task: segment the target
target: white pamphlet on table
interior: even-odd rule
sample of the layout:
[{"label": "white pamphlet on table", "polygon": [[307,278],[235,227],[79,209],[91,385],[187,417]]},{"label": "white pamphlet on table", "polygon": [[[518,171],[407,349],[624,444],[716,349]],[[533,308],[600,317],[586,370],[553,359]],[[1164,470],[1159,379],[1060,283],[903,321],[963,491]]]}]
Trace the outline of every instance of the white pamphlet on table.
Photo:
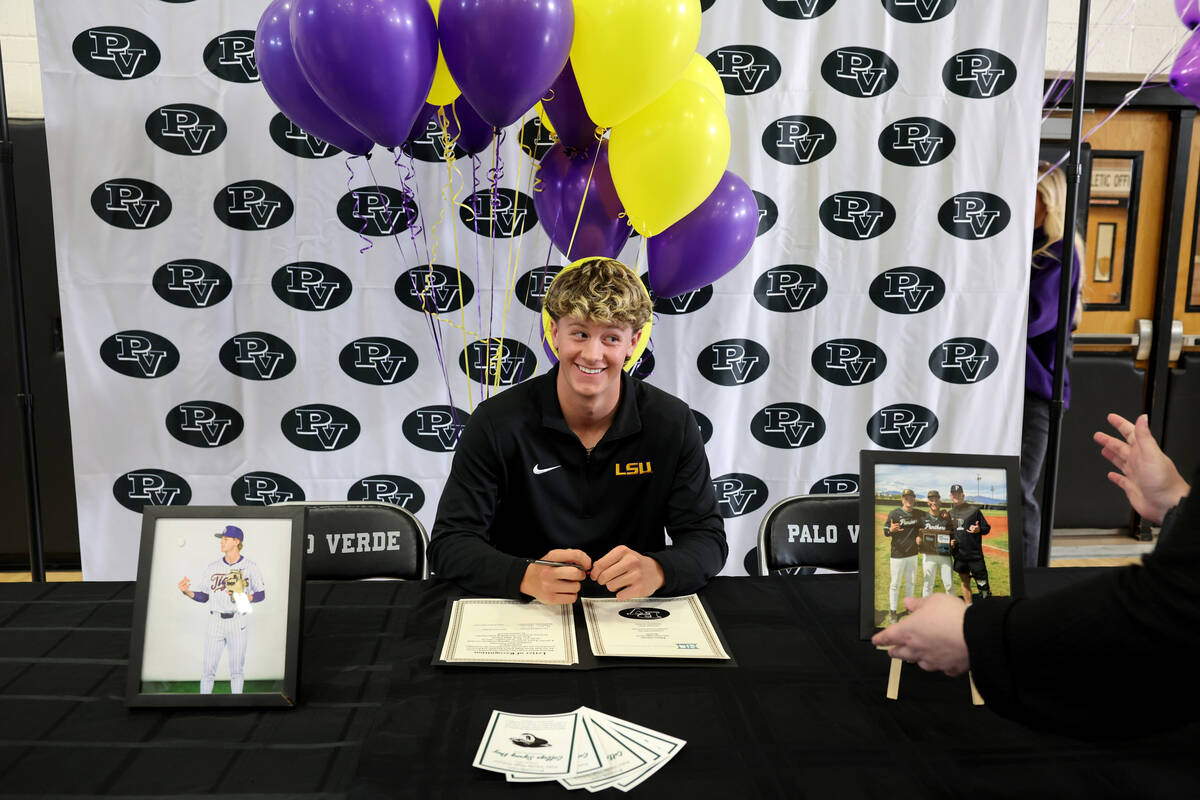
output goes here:
[{"label": "white pamphlet on table", "polygon": [[465,598],[454,601],[441,653],[441,660],[447,663],[493,662],[521,664],[543,664],[569,666],[578,663],[574,621],[570,605],[548,605],[511,600],[482,598]]},{"label": "white pamphlet on table", "polygon": [[578,712],[553,715],[527,715],[493,711],[475,758],[473,766],[492,771],[535,777],[541,780],[573,774],[573,758]]},{"label": "white pamphlet on table", "polygon": [[624,601],[613,598],[581,598],[592,651],[595,656],[718,659],[729,659],[699,597],[693,594],[681,597],[651,598]]}]

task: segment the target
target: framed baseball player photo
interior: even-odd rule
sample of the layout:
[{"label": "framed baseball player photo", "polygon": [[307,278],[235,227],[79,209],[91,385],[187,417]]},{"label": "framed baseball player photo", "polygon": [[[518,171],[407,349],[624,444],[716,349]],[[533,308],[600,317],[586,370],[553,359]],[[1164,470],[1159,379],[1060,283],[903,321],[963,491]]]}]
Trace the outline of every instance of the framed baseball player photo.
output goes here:
[{"label": "framed baseball player photo", "polygon": [[1023,592],[1023,561],[1022,514],[1018,457],[1007,456],[864,450],[860,452],[860,636],[865,639],[910,613],[913,602],[939,591],[960,597],[967,603],[992,596],[1020,596]]},{"label": "framed baseball player photo", "polygon": [[126,697],[130,706],[294,706],[297,701],[299,640],[302,605],[302,565],[304,513],[303,507],[146,506],[143,516]]}]

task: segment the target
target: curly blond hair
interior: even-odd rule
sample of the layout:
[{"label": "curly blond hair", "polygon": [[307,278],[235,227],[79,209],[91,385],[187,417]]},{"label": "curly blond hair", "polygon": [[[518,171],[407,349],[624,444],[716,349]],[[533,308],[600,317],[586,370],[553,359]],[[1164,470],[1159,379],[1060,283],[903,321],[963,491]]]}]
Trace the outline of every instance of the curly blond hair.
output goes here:
[{"label": "curly blond hair", "polygon": [[606,258],[596,258],[561,272],[552,283],[542,303],[553,320],[557,321],[566,317],[576,317],[606,323],[614,322],[630,326],[634,332],[640,331],[651,318],[652,306],[647,292],[634,272],[621,262]]}]

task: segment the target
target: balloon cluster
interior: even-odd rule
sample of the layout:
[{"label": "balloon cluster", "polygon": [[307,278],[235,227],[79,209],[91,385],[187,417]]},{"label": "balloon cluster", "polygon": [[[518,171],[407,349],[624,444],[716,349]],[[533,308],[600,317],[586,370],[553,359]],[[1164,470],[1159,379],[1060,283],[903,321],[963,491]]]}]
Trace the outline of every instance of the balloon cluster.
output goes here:
[{"label": "balloon cluster", "polygon": [[1194,104],[1200,105],[1200,32],[1197,28],[1200,24],[1200,0],[1175,0],[1176,10],[1182,22],[1192,33],[1178,53],[1169,76],[1169,83],[1176,92]]},{"label": "balloon cluster", "polygon": [[666,0],[272,0],[261,17],[256,34],[256,54],[262,84],[273,102],[299,127],[353,155],[366,155],[375,143],[391,149],[423,135],[434,118],[459,147],[471,155],[489,147],[497,131],[517,121],[534,106],[559,141],[542,159],[536,210],[553,242],[569,258],[617,255],[634,229],[648,238],[649,282],[656,293],[669,298],[707,285],[735,266],[748,252],[758,228],[755,196],[741,179],[725,170],[732,145],[723,87],[714,67],[695,51],[700,31],[700,3]]}]

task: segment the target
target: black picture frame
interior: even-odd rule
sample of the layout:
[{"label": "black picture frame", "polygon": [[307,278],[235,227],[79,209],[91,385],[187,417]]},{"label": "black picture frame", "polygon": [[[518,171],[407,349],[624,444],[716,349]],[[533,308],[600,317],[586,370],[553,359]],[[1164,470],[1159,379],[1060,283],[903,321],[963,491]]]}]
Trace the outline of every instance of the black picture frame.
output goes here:
[{"label": "black picture frame", "polygon": [[[177,707],[295,706],[298,701],[300,643],[303,591],[304,507],[178,506],[146,506],[143,514],[126,696],[128,706]],[[228,598],[218,596],[228,579],[224,571],[208,569],[226,556],[224,533],[236,542],[237,532],[226,529],[232,525],[241,532],[245,555],[238,549],[239,560],[247,585],[245,595],[253,601],[261,586],[262,602],[250,602],[249,608],[260,616],[247,616]],[[244,668],[240,693],[228,668],[235,645],[222,642],[221,635],[239,636]],[[202,674],[210,646],[216,648],[217,672],[207,694]],[[187,595],[181,588],[181,574],[189,579]],[[231,611],[213,610],[209,605],[230,606]],[[275,598],[287,598],[283,608]]]},{"label": "black picture frame", "polygon": [[[860,452],[859,537],[860,637],[866,639],[888,624],[887,614],[891,612],[892,560],[905,562],[897,568],[897,611],[902,613],[904,597],[915,594],[911,586],[919,577],[923,591],[928,568],[932,567],[934,592],[941,581],[943,591],[952,590],[961,596],[961,579],[955,567],[968,565],[950,553],[951,587],[944,585],[945,554],[939,559],[927,558],[925,552],[893,559],[893,539],[882,533],[889,507],[902,508],[904,489],[912,489],[916,495],[914,507],[928,513],[931,489],[949,501],[950,487],[957,484],[963,488],[965,505],[979,508],[992,531],[980,539],[989,588],[995,596],[1022,596],[1024,592],[1023,551],[1024,541],[1018,456],[865,450]],[[936,531],[923,527],[917,530],[917,550],[937,547]],[[964,517],[954,514],[955,504],[948,502],[941,506],[959,526]],[[901,552],[906,552],[910,542],[906,536],[901,542]],[[886,567],[877,567],[884,558]],[[978,590],[972,578],[971,587]]]}]

